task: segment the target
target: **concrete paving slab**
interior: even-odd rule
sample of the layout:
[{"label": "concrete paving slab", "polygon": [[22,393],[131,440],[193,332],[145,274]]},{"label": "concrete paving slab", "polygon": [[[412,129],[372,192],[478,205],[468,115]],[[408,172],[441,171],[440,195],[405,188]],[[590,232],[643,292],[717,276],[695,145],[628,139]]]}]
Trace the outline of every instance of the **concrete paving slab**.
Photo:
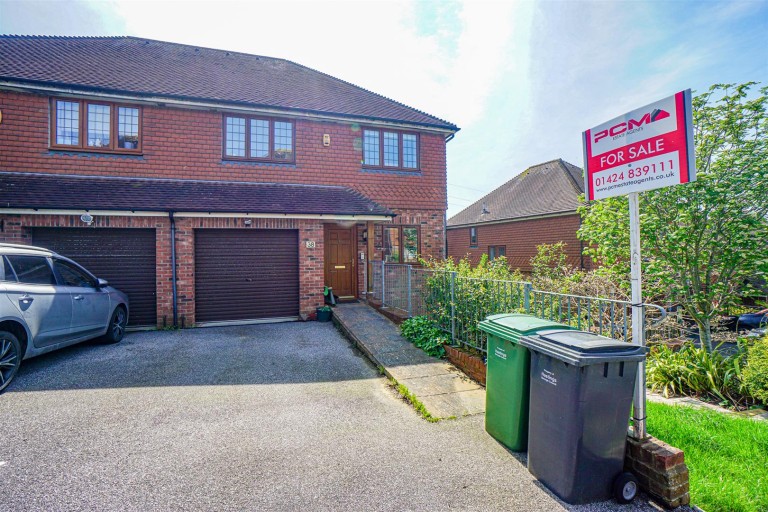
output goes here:
[{"label": "concrete paving slab", "polygon": [[399,329],[394,323],[371,307],[362,303],[348,303],[337,306],[334,310],[334,321],[347,336],[378,366],[382,367],[387,375],[406,387],[423,405],[434,418],[450,418],[484,413],[485,390],[458,371],[450,364],[427,355],[400,335]]},{"label": "concrete paving slab", "polygon": [[[452,414],[457,417],[476,415],[482,415],[485,411],[485,390],[481,388],[476,390],[471,390],[450,394],[452,395],[435,395],[429,397],[429,403],[433,410],[431,413],[442,418],[450,418]],[[458,410],[459,414],[455,414]]]},{"label": "concrete paving slab", "polygon": [[399,381],[412,378],[433,376],[436,375],[442,375],[448,372],[459,372],[451,363],[435,363],[431,362],[424,364],[419,364],[411,365],[407,364],[394,366],[388,368],[393,378]]},{"label": "concrete paving slab", "polygon": [[453,373],[423,377],[413,378],[398,381],[407,386],[410,391],[418,397],[425,397],[474,390],[485,390],[481,386],[467,378]]}]

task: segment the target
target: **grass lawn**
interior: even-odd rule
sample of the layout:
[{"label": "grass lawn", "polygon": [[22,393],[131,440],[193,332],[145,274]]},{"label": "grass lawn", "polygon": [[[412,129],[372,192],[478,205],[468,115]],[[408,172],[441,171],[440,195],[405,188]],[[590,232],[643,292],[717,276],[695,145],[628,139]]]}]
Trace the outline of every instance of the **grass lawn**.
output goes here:
[{"label": "grass lawn", "polygon": [[683,450],[690,474],[690,486],[691,502],[708,512],[729,511],[768,511],[768,423],[711,411],[649,402],[647,406],[648,428],[649,434]]}]

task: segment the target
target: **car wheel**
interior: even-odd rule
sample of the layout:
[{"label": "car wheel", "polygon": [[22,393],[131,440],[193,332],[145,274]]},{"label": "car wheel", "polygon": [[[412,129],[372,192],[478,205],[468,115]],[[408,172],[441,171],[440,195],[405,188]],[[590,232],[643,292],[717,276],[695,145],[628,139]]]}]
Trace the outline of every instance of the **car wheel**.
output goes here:
[{"label": "car wheel", "polygon": [[0,331],[0,393],[2,393],[14,378],[20,366],[23,355],[21,349],[21,345],[16,336],[9,332],[4,331]]},{"label": "car wheel", "polygon": [[127,313],[125,308],[121,306],[118,306],[113,313],[106,334],[103,336],[102,341],[107,344],[112,344],[120,342],[124,337],[127,321]]}]

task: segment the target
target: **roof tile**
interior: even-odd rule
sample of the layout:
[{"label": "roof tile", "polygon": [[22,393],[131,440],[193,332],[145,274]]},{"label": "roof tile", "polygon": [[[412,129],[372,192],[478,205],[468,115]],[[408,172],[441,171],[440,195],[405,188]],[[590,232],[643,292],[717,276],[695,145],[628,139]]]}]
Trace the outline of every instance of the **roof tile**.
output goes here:
[{"label": "roof tile", "polygon": [[0,36],[0,78],[48,84],[63,84],[84,89],[201,100],[231,104],[241,104],[391,121],[458,131],[457,127],[453,124],[326,74],[287,60],[131,37],[98,37],[8,36]]},{"label": "roof tile", "polygon": [[515,219],[564,212],[575,211],[579,204],[578,197],[584,191],[584,185],[581,168],[559,159],[530,167],[526,170],[455,215],[448,220],[448,226],[468,225],[494,221]]},{"label": "roof tile", "polygon": [[173,180],[62,175],[0,172],[0,208],[67,209],[100,210],[209,212],[280,214],[364,215],[393,215],[390,211],[357,192],[345,187],[331,186],[189,180]]}]

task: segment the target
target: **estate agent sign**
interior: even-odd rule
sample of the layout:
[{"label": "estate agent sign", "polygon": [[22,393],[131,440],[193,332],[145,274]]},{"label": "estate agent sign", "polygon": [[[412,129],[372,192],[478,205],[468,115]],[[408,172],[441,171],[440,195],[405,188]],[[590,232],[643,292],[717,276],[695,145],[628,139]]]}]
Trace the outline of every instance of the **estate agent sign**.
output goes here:
[{"label": "estate agent sign", "polygon": [[[693,133],[691,93],[689,89],[625,114],[583,132],[585,177],[585,194],[588,201],[623,195],[628,195],[631,275],[632,337],[633,343],[643,346],[645,341],[640,241],[639,192],[695,181],[695,160],[693,146]],[[646,438],[645,395],[645,374],[644,363],[640,363],[635,388],[633,411],[634,437],[641,439]]]},{"label": "estate agent sign", "polygon": [[585,159],[585,192],[588,201],[686,183],[695,180],[695,170],[693,154],[693,131],[690,90],[686,90],[625,114],[583,132]]}]

